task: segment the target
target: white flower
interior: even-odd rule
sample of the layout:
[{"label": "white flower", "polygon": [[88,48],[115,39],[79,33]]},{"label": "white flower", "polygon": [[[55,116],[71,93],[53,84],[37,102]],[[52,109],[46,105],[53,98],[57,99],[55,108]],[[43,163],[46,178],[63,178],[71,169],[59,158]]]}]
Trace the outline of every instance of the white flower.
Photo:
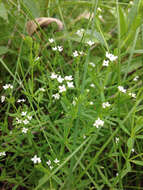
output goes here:
[{"label": "white flower", "polygon": [[45,89],[43,88],[39,88],[39,91],[44,92],[45,92]]},{"label": "white flower", "polygon": [[4,85],[3,87],[5,90],[9,88],[12,89],[13,89],[13,85],[9,84]]},{"label": "white flower", "polygon": [[109,65],[109,61],[108,60],[104,60],[102,65],[108,67]]},{"label": "white flower", "polygon": [[57,49],[56,45],[55,47],[52,47],[53,52],[54,51],[58,50]]},{"label": "white flower", "polygon": [[23,99],[19,99],[18,98],[17,103],[24,102],[27,100]]},{"label": "white flower", "polygon": [[93,105],[94,103],[92,101],[88,104]]},{"label": "white flower", "polygon": [[63,86],[59,86],[59,92],[61,93],[66,91],[66,89],[65,85],[61,85]]},{"label": "white flower", "polygon": [[57,47],[59,52],[63,51],[63,47],[61,46],[59,46]]},{"label": "white flower", "polygon": [[62,83],[64,81],[64,77],[63,79],[60,75],[57,79],[59,83]]},{"label": "white flower", "polygon": [[97,16],[101,19],[103,19],[102,15]]},{"label": "white flower", "polygon": [[87,136],[83,135],[83,139],[86,139],[86,137]]},{"label": "white flower", "polygon": [[70,74],[69,76],[65,76],[64,79],[68,81],[74,80],[73,79],[71,75]]},{"label": "white flower", "polygon": [[130,1],[129,4],[132,5],[133,5],[133,1]]},{"label": "white flower", "polygon": [[86,88],[86,92],[89,92],[91,90],[87,89]]},{"label": "white flower", "polygon": [[38,57],[34,60],[37,61],[41,58],[39,57]]},{"label": "white flower", "polygon": [[83,51],[79,51],[79,54],[82,55],[85,53]]},{"label": "white flower", "polygon": [[0,156],[6,156],[6,153],[4,152],[0,152]]},{"label": "white flower", "polygon": [[134,98],[136,98],[136,94],[135,93],[131,93],[130,91],[129,96],[130,96]]},{"label": "white flower", "polygon": [[91,46],[95,43],[94,42],[90,40],[90,41],[87,42],[88,45]]},{"label": "white flower", "polygon": [[67,82],[68,87],[70,88],[74,88],[73,82]]},{"label": "white flower", "polygon": [[51,73],[50,79],[51,78],[52,79],[56,79],[57,77],[58,76],[54,73]]},{"label": "white flower", "polygon": [[76,51],[74,51],[73,54],[74,58],[75,57],[79,56],[78,52]]},{"label": "white flower", "polygon": [[76,104],[76,101],[74,99],[72,103],[75,107]]},{"label": "white flower", "polygon": [[118,57],[113,55],[113,54],[106,52],[106,57],[111,61],[115,61]]},{"label": "white flower", "polygon": [[89,65],[93,67],[95,67],[95,64],[92,62],[90,62]]},{"label": "white flower", "polygon": [[103,103],[102,104],[103,109],[104,108],[109,107],[112,105],[108,103],[110,102],[105,102]]},{"label": "white flower", "polygon": [[118,90],[121,92],[126,93],[126,89],[122,86],[118,86]]},{"label": "white flower", "polygon": [[119,142],[119,138],[117,137],[115,137],[115,142],[118,143]]},{"label": "white flower", "polygon": [[53,167],[53,166],[49,166],[49,167],[52,171]]},{"label": "white flower", "polygon": [[16,117],[16,123],[18,124],[22,123],[22,119],[21,121],[20,119]]},{"label": "white flower", "polygon": [[48,39],[50,43],[53,43],[54,41],[54,39],[52,38],[50,38]]},{"label": "white flower", "polygon": [[26,112],[22,112],[21,115],[22,116],[26,116],[27,112],[26,110]]},{"label": "white flower", "polygon": [[54,99],[59,99],[60,97],[59,93],[55,93],[57,94],[53,94],[52,97],[56,98]]},{"label": "white flower", "polygon": [[133,152],[135,152],[135,149],[133,148],[130,150]]},{"label": "white flower", "polygon": [[27,133],[28,129],[24,127],[22,130],[22,133]]},{"label": "white flower", "polygon": [[26,119],[24,120],[23,121],[23,122],[25,125],[29,123],[30,122]]},{"label": "white flower", "polygon": [[79,29],[81,30],[77,30],[76,34],[81,37],[82,37],[83,33],[84,33],[84,29]]},{"label": "white flower", "polygon": [[45,163],[49,166],[51,165],[51,161],[49,160]]},{"label": "white flower", "polygon": [[96,120],[95,121],[93,125],[94,127],[95,125],[97,129],[99,126],[103,126],[104,125],[104,121],[99,118]]},{"label": "white flower", "polygon": [[1,102],[2,104],[5,100],[6,96],[1,96]]},{"label": "white flower", "polygon": [[40,163],[41,163],[41,159],[39,157],[38,158],[36,154],[33,158],[30,159],[35,163],[33,164]]},{"label": "white flower", "polygon": [[95,85],[93,83],[89,85],[91,86],[89,87],[93,87],[94,89]]},{"label": "white flower", "polygon": [[27,117],[30,121],[32,118],[32,116],[27,116]]},{"label": "white flower", "polygon": [[133,81],[137,81],[139,78],[139,76],[135,76],[137,77],[134,77]]},{"label": "white flower", "polygon": [[99,7],[96,9],[100,12],[102,12],[101,8]]},{"label": "white flower", "polygon": [[57,158],[54,160],[54,164],[55,162],[56,164],[60,162]]}]

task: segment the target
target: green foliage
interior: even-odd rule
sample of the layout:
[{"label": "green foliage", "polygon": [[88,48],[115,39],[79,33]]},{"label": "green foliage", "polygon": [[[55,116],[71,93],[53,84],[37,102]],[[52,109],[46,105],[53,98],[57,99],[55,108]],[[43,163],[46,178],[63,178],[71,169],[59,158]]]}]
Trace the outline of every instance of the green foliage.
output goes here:
[{"label": "green foliage", "polygon": [[[56,189],[65,190],[77,190],[94,189],[101,190],[141,189],[142,180],[143,132],[143,113],[142,76],[143,70],[142,66],[143,54],[143,22],[142,18],[143,6],[143,0],[135,0],[131,3],[127,0],[114,1],[82,0],[10,0],[4,1],[0,0],[0,63],[1,67],[0,84],[0,152],[0,178],[1,188],[8,190],[24,189],[29,190],[33,189],[38,190]],[[45,27],[39,28],[32,36],[28,36],[26,28],[28,21],[38,17],[53,17],[63,21],[64,29],[57,32],[57,23],[52,23]],[[53,37],[54,41],[50,41]]]}]

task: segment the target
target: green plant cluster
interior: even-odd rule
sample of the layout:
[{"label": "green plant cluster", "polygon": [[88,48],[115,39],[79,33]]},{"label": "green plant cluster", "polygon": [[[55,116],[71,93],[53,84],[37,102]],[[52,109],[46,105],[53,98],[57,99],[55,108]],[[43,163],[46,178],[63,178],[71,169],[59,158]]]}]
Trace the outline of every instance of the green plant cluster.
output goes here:
[{"label": "green plant cluster", "polygon": [[[132,190],[143,189],[142,175],[143,159],[143,81],[143,16],[143,0],[103,0],[0,0],[0,189],[11,190],[91,190]],[[52,23],[45,27],[39,27],[31,37],[27,32],[27,22],[40,17],[52,17],[60,20],[63,24],[63,30],[57,32],[57,23]]]}]

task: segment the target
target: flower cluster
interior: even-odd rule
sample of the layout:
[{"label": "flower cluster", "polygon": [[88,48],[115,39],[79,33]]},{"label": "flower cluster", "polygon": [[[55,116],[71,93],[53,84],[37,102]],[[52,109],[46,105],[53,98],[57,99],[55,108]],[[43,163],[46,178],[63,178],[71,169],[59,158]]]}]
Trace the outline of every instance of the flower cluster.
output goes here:
[{"label": "flower cluster", "polygon": [[[126,93],[128,91],[122,86],[118,86],[118,90],[123,93]],[[131,92],[130,92],[127,94],[133,98],[136,98],[136,94]]]},{"label": "flower cluster", "polygon": [[97,128],[99,128],[99,126],[103,126],[104,125],[104,121],[99,118],[96,120],[95,121],[93,125],[94,126]]},{"label": "flower cluster", "polygon": [[75,50],[73,53],[73,57],[77,57],[84,54],[83,51],[79,51]]},{"label": "flower cluster", "polygon": [[[35,154],[33,158],[31,158],[31,162],[32,160],[34,164],[38,164],[41,163],[41,158],[36,155]],[[53,161],[49,160],[45,163],[50,167],[48,168],[53,169],[53,165],[52,164],[51,166],[52,162]],[[60,161],[56,158],[53,162],[56,164],[59,164]]]},{"label": "flower cluster", "polygon": [[[27,111],[23,112],[25,111],[21,112],[22,120],[20,117],[20,120],[17,116],[16,119],[16,124],[22,124],[26,125],[29,124],[29,123],[32,118],[32,116],[27,114]],[[27,133],[28,129],[24,127],[22,129],[22,133]]]},{"label": "flower cluster", "polygon": [[113,62],[114,61],[118,58],[118,57],[108,52],[106,52],[106,58],[108,58],[108,60],[104,60],[102,65],[106,67],[110,66],[109,65],[109,61]]},{"label": "flower cluster", "polygon": [[54,46],[56,47],[52,47],[53,52],[54,51],[57,51],[62,52],[63,51],[63,47],[61,46]]},{"label": "flower cluster", "polygon": [[[52,163],[51,160],[48,160],[46,163],[52,171],[53,167],[54,166],[50,164]],[[59,164],[60,161],[56,158],[54,161],[55,164]]]},{"label": "flower cluster", "polygon": [[9,84],[4,85],[3,87],[5,90],[11,88],[9,89],[13,89],[13,85]]},{"label": "flower cluster", "polygon": [[56,73],[51,73],[50,79],[51,77],[52,81],[54,79],[56,79],[58,83],[63,84],[58,86],[59,93],[57,93],[52,95],[55,99],[59,99],[60,98],[60,94],[58,94],[66,91],[67,89],[67,87],[71,89],[72,88],[74,88],[74,85],[72,79],[73,81],[73,77],[71,75],[67,76],[64,77],[64,78],[60,75],[54,74]]},{"label": "flower cluster", "polygon": [[84,30],[82,27],[81,29],[77,30],[76,34],[81,37],[83,36]]},{"label": "flower cluster", "polygon": [[103,103],[102,104],[103,109],[104,108],[109,107],[112,105],[108,103],[110,102],[105,102]]}]

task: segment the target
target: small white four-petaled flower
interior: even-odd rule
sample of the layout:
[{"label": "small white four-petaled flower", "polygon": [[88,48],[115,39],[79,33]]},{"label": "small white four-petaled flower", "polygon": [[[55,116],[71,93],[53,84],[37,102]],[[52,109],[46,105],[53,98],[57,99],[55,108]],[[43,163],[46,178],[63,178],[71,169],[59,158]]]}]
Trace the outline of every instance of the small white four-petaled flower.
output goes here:
[{"label": "small white four-petaled flower", "polygon": [[65,76],[64,79],[68,81],[74,80],[73,79],[71,75],[70,74],[69,76]]},{"label": "small white four-petaled flower", "polygon": [[49,160],[46,162],[49,167],[51,164],[51,160]]},{"label": "small white four-petaled flower", "polygon": [[39,156],[38,158],[36,154],[33,158],[30,159],[32,160],[34,164],[39,163],[41,163],[41,160]]},{"label": "small white four-petaled flower", "polygon": [[65,79],[60,76],[58,76],[57,81],[60,83],[62,83],[64,80]]},{"label": "small white four-petaled flower", "polygon": [[126,93],[126,89],[122,86],[118,86],[118,90],[121,92]]},{"label": "small white four-petaled flower", "polygon": [[118,57],[113,55],[113,54],[106,52],[106,57],[111,61],[115,61]]},{"label": "small white four-petaled flower", "polygon": [[1,96],[1,103],[3,103],[4,102],[6,97],[5,96]]},{"label": "small white four-petaled flower", "polygon": [[59,93],[55,93],[57,94],[53,94],[52,97],[56,98],[54,99],[59,99],[60,97]]},{"label": "small white four-petaled flower", "polygon": [[90,47],[91,46],[95,43],[94,42],[90,40],[91,41],[87,41],[87,43]]},{"label": "small white four-petaled flower", "polygon": [[104,60],[102,65],[106,67],[110,66],[109,65],[109,61],[108,60]]},{"label": "small white four-petaled flower", "polygon": [[74,88],[73,82],[67,82],[67,86],[70,88]]},{"label": "small white four-petaled flower", "polygon": [[66,90],[66,89],[65,85],[61,85],[63,86],[59,86],[59,93],[65,92]]},{"label": "small white four-petaled flower", "polygon": [[54,164],[55,162],[56,164],[60,162],[57,158],[54,160]]},{"label": "small white four-petaled flower", "polygon": [[78,57],[79,56],[78,51],[75,50],[73,53],[73,57]]},{"label": "small white four-petaled flower", "polygon": [[52,79],[56,79],[57,78],[57,74],[53,73],[52,72],[50,78]]},{"label": "small white four-petaled flower", "polygon": [[52,38],[50,38],[48,39],[50,43],[53,43],[54,41],[54,39]]},{"label": "small white four-petaled flower", "polygon": [[22,133],[27,133],[28,129],[24,127],[23,126]]},{"label": "small white four-petaled flower", "polygon": [[0,152],[0,156],[6,156],[6,154],[3,150],[3,152]]},{"label": "small white four-petaled flower", "polygon": [[26,116],[27,112],[26,110],[26,112],[22,112],[21,115],[22,116]]}]

